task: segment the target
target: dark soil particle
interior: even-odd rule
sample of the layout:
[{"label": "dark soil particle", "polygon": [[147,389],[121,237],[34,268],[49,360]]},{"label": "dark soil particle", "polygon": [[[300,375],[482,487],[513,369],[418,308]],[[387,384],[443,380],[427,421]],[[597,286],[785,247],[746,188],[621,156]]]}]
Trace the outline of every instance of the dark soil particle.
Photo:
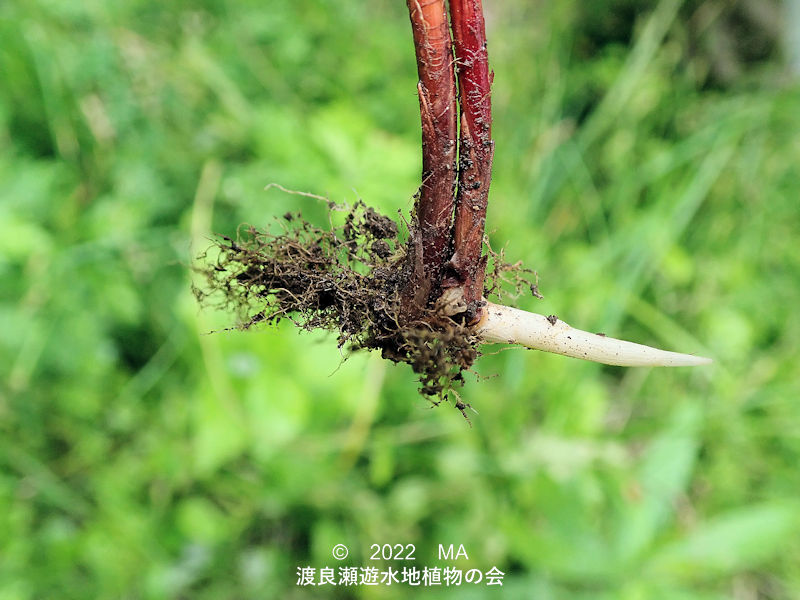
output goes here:
[{"label": "dark soil particle", "polygon": [[372,243],[371,248],[373,253],[380,258],[388,258],[391,254],[391,249],[389,245],[386,241],[382,240],[377,240]]}]

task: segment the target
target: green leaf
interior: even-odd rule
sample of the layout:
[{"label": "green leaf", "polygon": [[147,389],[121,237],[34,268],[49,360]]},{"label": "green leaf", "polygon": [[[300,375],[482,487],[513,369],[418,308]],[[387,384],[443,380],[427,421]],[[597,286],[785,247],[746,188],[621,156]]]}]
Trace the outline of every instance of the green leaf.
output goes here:
[{"label": "green leaf", "polygon": [[672,421],[652,443],[645,454],[636,475],[636,482],[641,489],[641,497],[624,510],[618,544],[618,553],[623,560],[630,559],[649,546],[660,528],[669,520],[676,497],[687,489],[696,460],[699,430],[702,413],[696,405],[685,404],[674,416]]},{"label": "green leaf", "polygon": [[671,579],[675,577],[687,580],[702,580],[752,569],[779,554],[788,542],[796,537],[800,523],[800,505],[771,503],[734,510],[701,524],[686,537],[666,547],[651,560],[648,571]]}]

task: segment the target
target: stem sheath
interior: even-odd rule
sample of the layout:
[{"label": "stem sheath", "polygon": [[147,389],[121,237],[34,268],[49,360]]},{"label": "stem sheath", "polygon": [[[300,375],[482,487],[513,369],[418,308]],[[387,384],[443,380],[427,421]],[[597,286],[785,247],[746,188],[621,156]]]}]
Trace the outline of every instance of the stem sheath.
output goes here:
[{"label": "stem sheath", "polygon": [[491,74],[489,69],[485,25],[481,0],[450,0],[450,5],[460,97],[461,125],[459,144],[459,167],[453,235],[454,253],[449,264],[456,274],[456,284],[463,287],[465,300],[470,308],[468,314],[474,321],[480,318],[479,306],[483,293],[486,257],[482,257],[482,249],[494,146],[491,136]]},{"label": "stem sheath", "polygon": [[418,306],[423,306],[439,293],[443,268],[450,256],[455,183],[456,179],[457,121],[456,90],[451,37],[444,0],[407,0],[413,33],[419,79],[418,88],[422,126],[422,183],[416,205],[416,233],[411,245],[414,273],[411,279],[414,300]]}]

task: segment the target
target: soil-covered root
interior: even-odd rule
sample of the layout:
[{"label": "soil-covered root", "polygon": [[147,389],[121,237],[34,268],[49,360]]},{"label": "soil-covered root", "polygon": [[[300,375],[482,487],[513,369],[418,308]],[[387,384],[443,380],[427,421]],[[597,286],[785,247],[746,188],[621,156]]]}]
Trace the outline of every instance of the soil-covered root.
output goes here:
[{"label": "soil-covered root", "polygon": [[[479,340],[471,330],[431,308],[410,309],[400,294],[411,270],[396,222],[358,201],[351,209],[329,203],[331,212],[344,212],[344,224],[326,229],[315,227],[295,213],[288,213],[276,223],[275,233],[242,226],[235,239],[222,235],[197,262],[195,269],[203,278],[194,291],[201,303],[233,311],[238,315],[240,328],[247,329],[259,323],[275,324],[286,318],[305,330],[320,329],[336,332],[339,346],[353,349],[380,350],[384,358],[409,364],[420,377],[421,392],[436,403],[448,397],[448,392],[463,382],[463,371],[468,370],[477,358]],[[463,411],[465,406],[460,400],[455,405]]]}]

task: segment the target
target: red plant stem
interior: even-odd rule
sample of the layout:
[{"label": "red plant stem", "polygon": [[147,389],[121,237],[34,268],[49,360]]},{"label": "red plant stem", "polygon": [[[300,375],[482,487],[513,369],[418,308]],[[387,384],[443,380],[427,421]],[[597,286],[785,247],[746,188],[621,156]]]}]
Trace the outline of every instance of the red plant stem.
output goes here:
[{"label": "red plant stem", "polygon": [[412,252],[418,254],[413,259],[415,273],[412,277],[414,300],[419,307],[438,296],[443,268],[449,259],[456,173],[457,128],[456,115],[456,93],[452,45],[444,0],[407,0],[413,32],[419,78],[418,89],[422,126],[422,184],[416,206],[416,215],[418,231],[417,239],[412,239]]},{"label": "red plant stem", "polygon": [[468,305],[468,321],[475,322],[480,316],[486,258],[481,256],[494,146],[491,136],[491,104],[490,87],[493,74],[489,72],[484,18],[481,0],[449,0],[460,94],[461,122],[458,183],[453,234],[454,253],[449,265],[456,273],[456,281],[449,280],[445,286],[460,285],[464,292],[464,299]]}]

